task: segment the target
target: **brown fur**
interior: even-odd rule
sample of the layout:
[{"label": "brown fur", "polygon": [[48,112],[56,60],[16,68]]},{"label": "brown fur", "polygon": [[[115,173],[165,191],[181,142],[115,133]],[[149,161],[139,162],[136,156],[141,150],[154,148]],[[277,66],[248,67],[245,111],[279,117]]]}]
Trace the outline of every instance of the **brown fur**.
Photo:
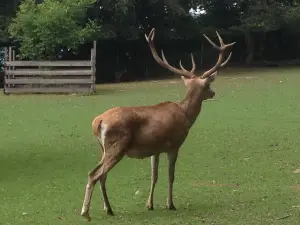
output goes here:
[{"label": "brown fur", "polygon": [[231,45],[221,45],[219,59],[216,65],[203,77],[197,77],[192,73],[195,69],[195,64],[190,72],[182,68],[179,73],[176,68],[172,68],[166,61],[159,58],[154,47],[153,39],[155,31],[151,31],[148,37],[146,37],[153,55],[159,64],[182,75],[182,79],[187,87],[187,91],[184,99],[179,102],[164,102],[150,106],[126,107],[116,107],[108,110],[95,118],[92,123],[93,134],[97,137],[103,151],[102,159],[94,169],[89,173],[85,196],[81,214],[88,220],[90,220],[89,211],[89,207],[94,186],[97,181],[99,181],[103,196],[105,209],[108,214],[112,215],[113,213],[107,196],[105,183],[108,172],[125,156],[132,158],[142,159],[151,156],[152,176],[151,187],[147,205],[149,210],[153,210],[153,197],[155,185],[158,177],[159,154],[164,153],[168,154],[169,167],[168,194],[167,207],[171,210],[175,210],[172,194],[174,178],[175,166],[179,149],[185,140],[191,127],[200,113],[203,100],[214,98],[215,92],[210,88],[210,84],[214,81],[219,68],[225,66],[222,63],[224,50]]}]

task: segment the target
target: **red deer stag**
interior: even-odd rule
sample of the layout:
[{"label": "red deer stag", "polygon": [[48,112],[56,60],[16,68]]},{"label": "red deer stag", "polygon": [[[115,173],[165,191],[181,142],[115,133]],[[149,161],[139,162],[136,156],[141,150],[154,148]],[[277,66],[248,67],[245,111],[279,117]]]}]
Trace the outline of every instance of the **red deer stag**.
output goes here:
[{"label": "red deer stag", "polygon": [[162,50],[162,60],[158,55],[154,43],[155,29],[153,28],[149,34],[145,36],[155,60],[163,67],[181,76],[185,85],[187,86],[187,91],[184,99],[179,102],[164,102],[150,106],[126,107],[116,107],[108,110],[94,119],[92,123],[93,132],[102,148],[102,160],[88,174],[88,181],[86,188],[81,214],[87,221],[90,221],[89,211],[92,194],[96,182],[99,180],[104,202],[104,209],[108,215],[114,215],[108,199],[106,188],[106,183],[107,173],[125,156],[132,158],[142,159],[151,156],[152,175],[150,191],[147,206],[148,210],[153,210],[153,197],[155,185],[157,181],[158,176],[159,154],[166,153],[168,157],[168,191],[167,206],[169,210],[176,210],[172,197],[175,166],[179,149],[185,140],[191,127],[199,114],[204,100],[214,98],[215,92],[210,88],[210,84],[215,80],[218,70],[226,65],[230,59],[231,55],[224,61],[224,52],[236,43],[225,44],[219,34],[217,34],[220,43],[220,47],[215,44],[205,35],[204,36],[219,52],[219,56],[217,62],[212,68],[205,72],[199,77],[195,76],[196,65],[192,54],[191,53],[192,69],[189,71],[184,68],[180,62],[180,69],[170,66]]}]

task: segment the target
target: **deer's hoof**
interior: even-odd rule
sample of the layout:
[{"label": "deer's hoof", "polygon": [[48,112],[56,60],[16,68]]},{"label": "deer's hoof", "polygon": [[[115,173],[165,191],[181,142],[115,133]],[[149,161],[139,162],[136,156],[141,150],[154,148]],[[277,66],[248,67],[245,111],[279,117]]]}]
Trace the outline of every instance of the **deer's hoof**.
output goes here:
[{"label": "deer's hoof", "polygon": [[150,211],[154,210],[153,205],[152,204],[148,204],[147,207],[148,210]]},{"label": "deer's hoof", "polygon": [[88,212],[82,212],[81,214],[82,218],[83,216],[86,222],[90,222],[91,221],[91,217],[90,217]]},{"label": "deer's hoof", "polygon": [[176,209],[177,208],[173,205],[175,204],[171,204],[168,206],[168,210],[175,211]]},{"label": "deer's hoof", "polygon": [[114,214],[112,210],[113,209],[107,209],[106,211],[107,215],[112,216],[114,216]]}]

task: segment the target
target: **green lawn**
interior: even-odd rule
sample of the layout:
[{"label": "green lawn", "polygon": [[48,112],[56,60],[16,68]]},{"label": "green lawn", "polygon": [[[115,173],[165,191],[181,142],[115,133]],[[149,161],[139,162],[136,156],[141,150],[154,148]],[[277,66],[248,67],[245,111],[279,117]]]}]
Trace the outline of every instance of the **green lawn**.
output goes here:
[{"label": "green lawn", "polygon": [[[285,68],[283,69],[271,69],[227,70],[218,78],[213,86],[216,92],[215,100],[204,103],[202,112],[181,149],[176,169],[176,177],[174,185],[174,198],[177,211],[171,213],[165,209],[167,193],[167,160],[165,155],[161,156],[159,177],[154,200],[155,211],[147,211],[145,206],[150,186],[150,166],[149,159],[139,160],[125,158],[109,173],[107,185],[108,193],[115,216],[110,218],[104,213],[99,184],[95,189],[91,205],[91,224],[157,224],[168,225],[195,224],[240,225],[299,224],[300,216],[300,180],[300,175],[292,172],[300,166],[300,68]],[[0,95],[0,153],[0,224],[25,225],[86,224],[80,214],[88,172],[100,159],[100,148],[92,135],[91,122],[94,117],[110,107],[121,105],[138,105],[153,104],[167,100],[178,100],[182,98],[185,91],[180,79],[146,82],[97,86],[100,94],[91,96],[67,95]],[[138,189],[140,194],[134,195]]]}]

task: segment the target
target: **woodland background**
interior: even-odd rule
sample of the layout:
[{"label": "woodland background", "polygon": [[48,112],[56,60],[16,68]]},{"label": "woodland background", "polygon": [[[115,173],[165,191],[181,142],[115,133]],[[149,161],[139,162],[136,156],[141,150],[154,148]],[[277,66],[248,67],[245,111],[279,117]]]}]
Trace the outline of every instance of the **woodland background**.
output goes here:
[{"label": "woodland background", "polygon": [[152,27],[156,28],[156,45],[158,50],[163,48],[169,62],[177,66],[180,58],[187,69],[190,65],[190,52],[194,54],[198,69],[204,69],[209,67],[216,61],[217,53],[201,34],[205,34],[217,42],[215,31],[217,30],[226,42],[236,41],[230,66],[240,67],[275,66],[300,64],[300,0],[206,0],[123,0],[38,0],[1,0],[0,7],[0,47],[14,46],[20,59],[32,60],[55,59],[89,59],[93,40],[97,40],[97,83],[113,82],[115,78],[115,73],[127,69],[120,81],[127,81],[158,78],[170,75],[167,71],[158,66],[152,57],[144,36]]}]

